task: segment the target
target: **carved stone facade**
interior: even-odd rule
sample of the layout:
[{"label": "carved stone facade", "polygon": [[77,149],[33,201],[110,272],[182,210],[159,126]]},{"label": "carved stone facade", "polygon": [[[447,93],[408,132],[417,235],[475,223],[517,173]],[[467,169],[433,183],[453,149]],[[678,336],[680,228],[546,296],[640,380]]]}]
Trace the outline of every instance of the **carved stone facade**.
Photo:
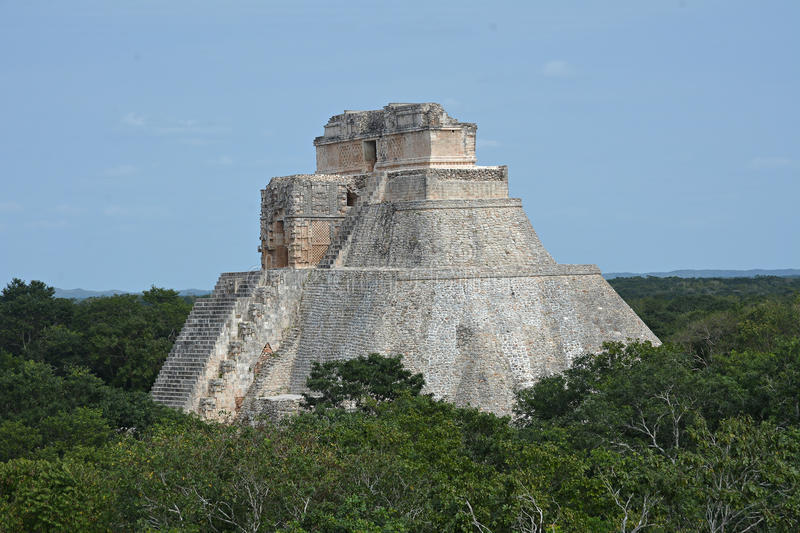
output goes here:
[{"label": "carved stone facade", "polygon": [[594,265],[558,265],[541,244],[518,199],[508,198],[508,169],[475,166],[475,125],[455,121],[437,104],[390,104],[380,111],[346,112],[331,118],[322,137],[317,137],[317,173],[273,178],[261,194],[261,272],[223,274],[210,299],[198,300],[153,388],[152,395],[159,402],[221,420],[255,421],[262,414],[277,419],[296,409],[312,363],[376,353],[403,354],[406,367],[425,376],[427,392],[461,405],[471,405],[500,414],[509,414],[515,390],[568,367],[576,356],[600,350],[603,341],[647,340],[658,344],[658,339],[611,288]]},{"label": "carved stone facade", "polygon": [[273,179],[268,187],[262,191],[260,247],[262,269],[283,268],[307,268],[315,266],[324,256],[329,246],[338,234],[341,224],[355,201],[351,180],[339,175],[297,175]]},{"label": "carved stone facade", "polygon": [[348,111],[332,117],[326,125],[324,135],[315,139],[318,173],[357,174],[399,168],[424,167],[449,167],[472,166],[476,163],[476,124],[462,123],[448,116],[440,105],[434,103],[420,104],[407,104],[393,103],[377,111]]}]

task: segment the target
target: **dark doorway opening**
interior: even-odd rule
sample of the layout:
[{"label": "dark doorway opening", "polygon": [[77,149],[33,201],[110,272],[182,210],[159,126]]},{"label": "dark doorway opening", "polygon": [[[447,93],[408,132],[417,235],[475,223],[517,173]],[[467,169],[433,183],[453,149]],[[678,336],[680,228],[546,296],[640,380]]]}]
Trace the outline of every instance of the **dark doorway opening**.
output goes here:
[{"label": "dark doorway opening", "polygon": [[277,246],[275,253],[275,261],[273,265],[274,268],[283,268],[288,266],[288,248],[285,246]]},{"label": "dark doorway opening", "polygon": [[358,197],[355,193],[351,191],[347,191],[347,206],[355,206]]},{"label": "dark doorway opening", "polygon": [[363,147],[364,159],[366,167],[366,172],[372,172],[374,168],[375,164],[377,160],[376,145],[376,141],[363,141]]}]

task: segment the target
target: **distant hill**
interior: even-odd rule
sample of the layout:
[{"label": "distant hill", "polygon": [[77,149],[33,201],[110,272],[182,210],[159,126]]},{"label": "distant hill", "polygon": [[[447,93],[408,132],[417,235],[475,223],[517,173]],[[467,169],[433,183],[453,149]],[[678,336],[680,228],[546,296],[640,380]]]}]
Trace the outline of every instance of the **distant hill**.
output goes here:
[{"label": "distant hill", "polygon": [[604,273],[603,276],[607,279],[611,279],[623,277],[635,277],[639,276],[644,277],[650,276],[655,277],[705,278],[727,278],[764,276],[795,277],[800,276],[800,269],[777,269],[771,270],[761,269],[739,270],[699,270],[685,269],[666,272],[654,272],[640,273],[622,272]]},{"label": "distant hill", "polygon": [[[55,297],[81,300],[87,298],[118,295],[121,294],[141,294],[141,292],[134,292],[118,290],[110,290],[100,291],[80,289],[63,289],[55,287]],[[203,296],[211,293],[211,290],[197,289],[186,289],[178,291],[180,296]]]}]

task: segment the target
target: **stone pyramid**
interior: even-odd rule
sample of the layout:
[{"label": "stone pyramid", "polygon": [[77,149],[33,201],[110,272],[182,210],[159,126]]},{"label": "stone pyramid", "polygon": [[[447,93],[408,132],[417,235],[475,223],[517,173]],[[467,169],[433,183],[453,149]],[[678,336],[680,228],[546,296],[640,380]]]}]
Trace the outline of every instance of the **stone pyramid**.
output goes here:
[{"label": "stone pyramid", "polygon": [[316,138],[317,173],[273,178],[262,192],[260,271],[222,274],[211,297],[197,302],[152,389],[154,400],[211,418],[248,421],[261,414],[278,418],[296,409],[313,362],[352,358],[373,352],[404,355],[404,365],[425,377],[427,392],[460,405],[470,405],[502,415],[510,413],[515,391],[547,375],[566,369],[578,355],[598,351],[604,341],[646,340],[660,342],[603,278],[597,266],[557,264],[541,244],[518,199],[508,198],[508,168],[475,166],[475,125],[454,120],[436,103],[391,104],[377,111],[348,111],[330,118],[323,136]]}]

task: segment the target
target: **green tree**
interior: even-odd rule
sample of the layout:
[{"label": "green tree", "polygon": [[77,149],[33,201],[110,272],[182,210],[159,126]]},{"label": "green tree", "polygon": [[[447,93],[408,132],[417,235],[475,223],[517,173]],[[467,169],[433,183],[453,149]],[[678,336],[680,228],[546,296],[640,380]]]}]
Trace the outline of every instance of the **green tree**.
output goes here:
[{"label": "green tree", "polygon": [[681,454],[677,465],[676,494],[677,522],[674,529],[700,529],[711,532],[738,531],[797,531],[800,526],[800,468],[800,435],[796,428],[788,431],[765,422],[758,424],[748,417],[734,417],[723,421],[716,431],[711,431],[701,418],[689,431],[695,446]]},{"label": "green tree", "polygon": [[402,366],[402,356],[386,357],[376,353],[353,359],[320,363],[314,362],[307,383],[311,393],[304,393],[304,406],[308,408],[323,407],[342,407],[351,404],[356,407],[363,407],[368,400],[379,402],[394,400],[402,394],[418,395],[424,386],[424,380],[421,374],[413,374]]},{"label": "green tree", "polygon": [[24,354],[32,342],[36,340],[47,326],[69,323],[72,306],[70,300],[58,299],[54,298],[55,290],[42,282],[36,280],[26,283],[18,278],[14,278],[2,291],[0,295],[0,348],[18,355]]},{"label": "green tree", "polygon": [[47,532],[52,531],[110,531],[115,529],[112,522],[114,488],[107,483],[105,474],[92,465],[72,459],[57,460],[53,461],[17,459],[6,463],[0,463],[0,530],[5,531]]},{"label": "green tree", "polygon": [[49,365],[24,359],[0,352],[0,443],[2,460],[18,457],[51,457],[62,455],[76,446],[97,447],[113,439],[115,434],[112,430],[133,430],[140,435],[157,422],[182,419],[186,415],[154,403],[146,393],[125,391],[105,385],[101,380],[84,369],[73,368],[64,376],[57,375]]},{"label": "green tree", "polygon": [[47,363],[60,370],[73,366],[84,366],[90,364],[87,355],[86,342],[84,336],[80,333],[63,324],[54,324],[43,328],[38,338],[28,345],[25,355],[31,359]]},{"label": "green tree", "polygon": [[101,298],[93,298],[77,304],[72,329],[81,332],[85,351],[84,364],[108,384],[129,390],[146,391],[150,388],[191,308],[175,291],[162,289],[154,287],[140,297],[135,295],[123,295]]}]

